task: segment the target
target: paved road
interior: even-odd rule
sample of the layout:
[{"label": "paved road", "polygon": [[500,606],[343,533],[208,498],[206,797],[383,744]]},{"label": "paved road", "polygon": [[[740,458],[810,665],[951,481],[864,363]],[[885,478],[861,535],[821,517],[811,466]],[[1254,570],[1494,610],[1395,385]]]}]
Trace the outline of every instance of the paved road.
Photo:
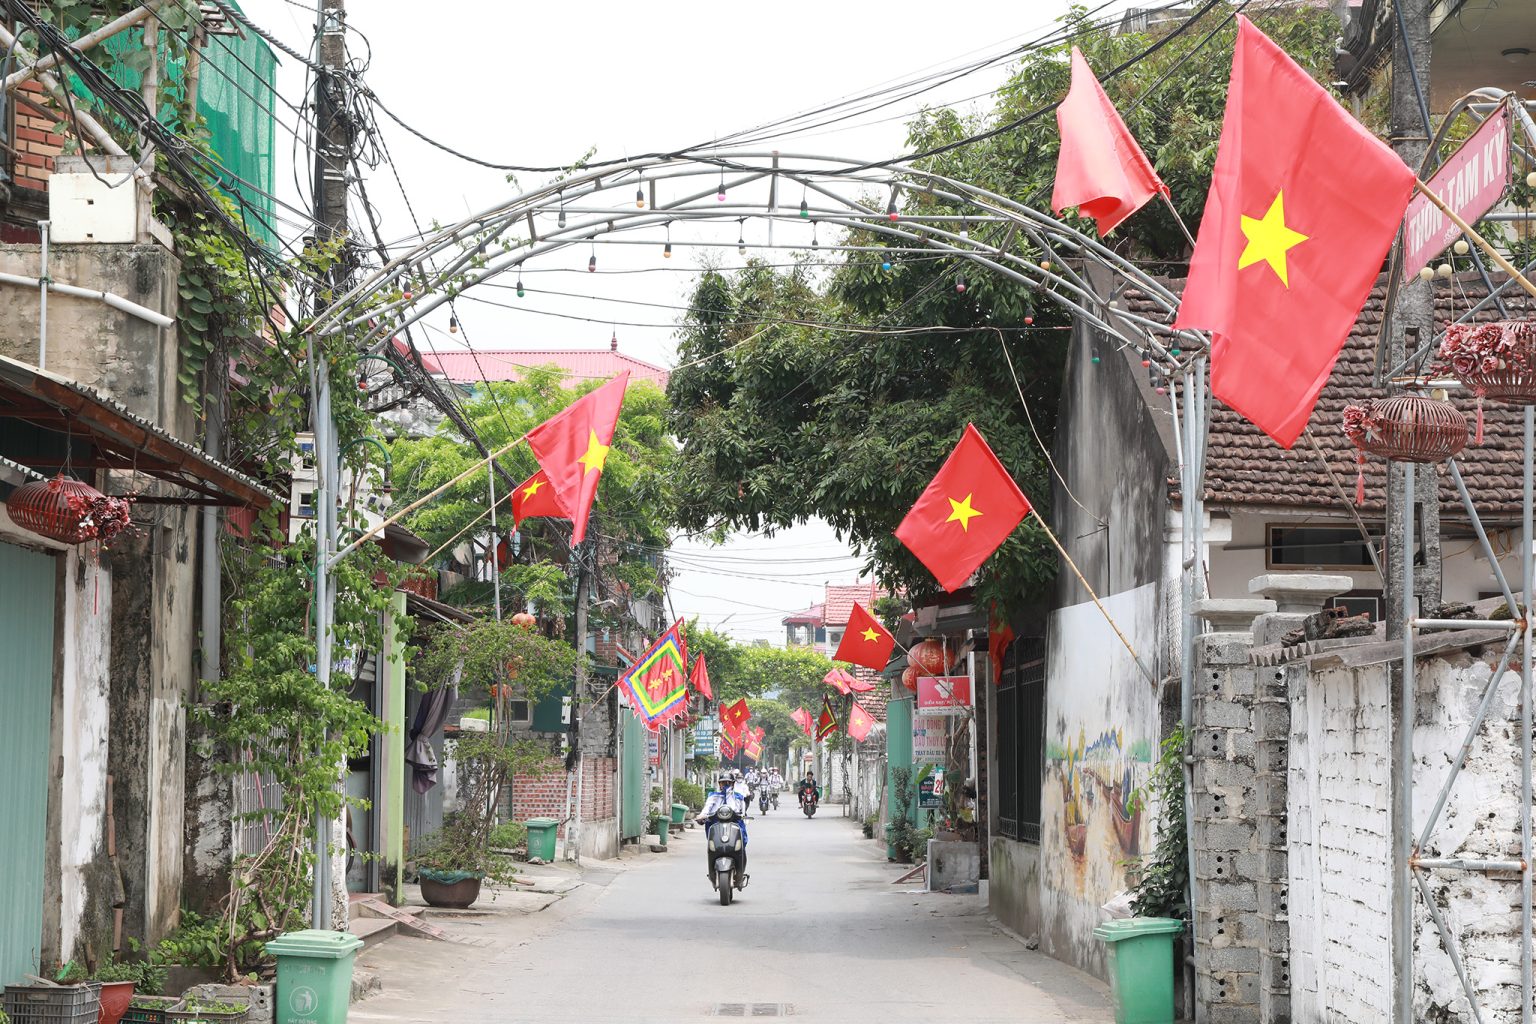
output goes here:
[{"label": "paved road", "polygon": [[385,992],[353,1007],[352,1022],[450,1021],[462,1024],[670,1024],[721,1016],[786,1016],[854,1023],[1044,1024],[1112,1021],[1103,985],[999,933],[987,921],[979,897],[913,893],[920,885],[891,885],[901,870],[886,863],[879,847],[829,806],[813,820],[785,810],[750,821],[750,885],[728,909],[720,906],[706,879],[701,831],[690,831],[665,855],[645,855],[616,865],[588,864],[582,886],[538,913],[508,912],[528,895],[505,898],[487,915],[444,921],[445,927],[472,938],[473,946],[398,937],[364,952],[361,963],[381,976]]}]

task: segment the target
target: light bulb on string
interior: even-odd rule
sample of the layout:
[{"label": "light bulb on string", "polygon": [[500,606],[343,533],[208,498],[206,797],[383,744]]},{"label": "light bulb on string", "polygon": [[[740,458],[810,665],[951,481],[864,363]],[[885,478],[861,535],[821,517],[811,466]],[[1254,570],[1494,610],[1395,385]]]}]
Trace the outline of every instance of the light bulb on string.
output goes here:
[{"label": "light bulb on string", "polygon": [[667,239],[664,248],[663,257],[669,260],[672,256],[672,244],[670,240],[670,222],[666,225]]},{"label": "light bulb on string", "polygon": [[810,215],[807,200],[803,196],[799,209],[799,213],[800,217],[808,219]]},{"label": "light bulb on string", "polygon": [[968,218],[962,221],[959,237],[963,240],[969,240]]},{"label": "light bulb on string", "polygon": [[738,251],[740,255],[744,256],[748,253],[744,237],[744,218],[738,220],[739,227],[738,232]]},{"label": "light bulb on string", "polygon": [[717,201],[722,202],[726,201],[727,197],[726,190],[724,169],[722,166],[721,170],[720,181],[717,194]]},{"label": "light bulb on string", "polygon": [[638,186],[636,194],[636,207],[643,210],[646,204],[645,201],[643,186]]},{"label": "light bulb on string", "polygon": [[459,329],[458,323],[456,317],[450,315],[449,324],[449,334],[457,334]]},{"label": "light bulb on string", "polygon": [[957,273],[955,287],[955,291],[960,294],[964,294],[968,288],[962,274]]},{"label": "light bulb on string", "polygon": [[559,195],[559,209],[557,221],[557,227],[562,229],[566,227],[567,222],[564,204],[563,191]]},{"label": "light bulb on string", "polygon": [[817,223],[812,220],[813,230],[813,236],[811,246],[813,250],[819,248],[818,231]]},{"label": "light bulb on string", "polygon": [[516,293],[517,297],[521,298],[525,296],[525,289],[519,272],[516,281]]},{"label": "light bulb on string", "polygon": [[597,263],[595,252],[595,243],[593,243],[588,265],[588,272],[591,273],[595,272]]},{"label": "light bulb on string", "polygon": [[884,259],[880,265],[882,270],[887,272],[892,270],[892,264],[889,259]]}]

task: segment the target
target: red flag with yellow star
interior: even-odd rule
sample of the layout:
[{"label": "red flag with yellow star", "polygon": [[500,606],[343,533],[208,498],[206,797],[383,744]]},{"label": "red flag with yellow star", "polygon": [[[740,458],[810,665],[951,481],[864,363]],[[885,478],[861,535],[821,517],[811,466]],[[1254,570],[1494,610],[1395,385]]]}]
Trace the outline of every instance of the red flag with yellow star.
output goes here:
[{"label": "red flag with yellow star", "polygon": [[1303,431],[1320,392],[1380,272],[1412,192],[1415,177],[1396,154],[1361,125],[1281,49],[1241,15],[1225,115],[1213,177],[1175,327],[1212,331],[1211,378],[1213,394],[1288,449]]},{"label": "red flag with yellow star", "polygon": [[[895,641],[893,635],[863,607],[855,602],[838,647],[834,655],[834,660],[847,662],[880,671],[887,666]],[[840,688],[840,692],[849,692]]]},{"label": "red flag with yellow star", "polygon": [[747,721],[752,717],[745,698],[741,698],[733,704],[721,708],[720,715],[722,728],[725,733],[734,737],[739,737]]},{"label": "red flag with yellow star", "polygon": [[964,585],[977,568],[1000,546],[1031,510],[1031,504],[973,425],[968,424],[960,441],[894,533],[933,574],[946,591],[952,592]]},{"label": "red flag with yellow star", "polygon": [[574,521],[572,544],[584,539],[588,519],[604,465],[609,454],[630,373],[626,370],[531,431],[527,440],[544,473],[564,514]]},{"label": "red flag with yellow star", "polygon": [[851,708],[847,724],[847,732],[855,741],[862,742],[876,723],[872,716],[855,700]]},{"label": "red flag with yellow star", "polygon": [[522,520],[533,517],[564,517],[564,512],[555,497],[553,489],[545,472],[541,469],[526,480],[519,484],[513,492],[511,500],[515,528],[520,528]]}]

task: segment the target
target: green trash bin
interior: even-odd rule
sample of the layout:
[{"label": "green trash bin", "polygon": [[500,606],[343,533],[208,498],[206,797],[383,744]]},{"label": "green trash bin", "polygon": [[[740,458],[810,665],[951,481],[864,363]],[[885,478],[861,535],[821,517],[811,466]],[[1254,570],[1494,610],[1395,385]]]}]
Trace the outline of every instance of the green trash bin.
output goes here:
[{"label": "green trash bin", "polygon": [[680,803],[673,803],[671,806],[671,822],[674,824],[684,824],[688,811],[687,805]]},{"label": "green trash bin", "polygon": [[1174,996],[1173,941],[1185,929],[1182,920],[1162,918],[1132,918],[1107,921],[1097,926],[1092,934],[1107,945],[1107,963],[1116,1024],[1173,1024],[1175,1019]]},{"label": "green trash bin", "polygon": [[324,930],[302,930],[284,934],[266,944],[266,951],[277,958],[277,984],[274,1002],[274,1024],[346,1024],[351,996],[354,958],[363,941],[350,933]]},{"label": "green trash bin", "polygon": [[550,818],[534,818],[524,822],[527,832],[527,848],[529,858],[551,863],[555,860],[558,821]]}]

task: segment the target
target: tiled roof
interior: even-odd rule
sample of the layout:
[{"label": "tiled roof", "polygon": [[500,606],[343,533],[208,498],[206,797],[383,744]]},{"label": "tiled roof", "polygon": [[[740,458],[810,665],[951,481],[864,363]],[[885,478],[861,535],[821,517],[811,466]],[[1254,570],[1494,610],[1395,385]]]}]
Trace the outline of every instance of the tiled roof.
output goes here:
[{"label": "tiled roof", "polygon": [[803,611],[786,616],[781,622],[786,625],[799,625],[803,624],[820,625],[824,624],[824,604],[818,603]]},{"label": "tiled roof", "polygon": [[[1206,502],[1215,508],[1290,508],[1343,513],[1342,498],[1304,435],[1290,451],[1281,448],[1257,428],[1217,400],[1211,413],[1206,472]],[[1307,424],[1338,481],[1352,502],[1357,471],[1356,450],[1342,432],[1342,411],[1347,404],[1387,394],[1373,386],[1376,347],[1385,303],[1384,278],[1369,297]],[[1521,503],[1521,455],[1523,419],[1521,408],[1488,401],[1484,406],[1484,443],[1470,442],[1457,461],[1481,517],[1517,518]],[[1475,275],[1434,282],[1437,331],[1488,293]],[[1370,456],[1365,465],[1365,500],[1358,510],[1367,517],[1379,517],[1385,513],[1386,462]],[[1450,519],[1465,518],[1460,498],[1445,472],[1441,474],[1440,497],[1443,514]],[[1463,389],[1449,395],[1475,430],[1476,399]],[[1521,317],[1526,300],[1512,296],[1511,317]],[[1501,320],[1495,308],[1478,314],[1477,320]],[[1143,312],[1161,320],[1148,303]],[[1170,480],[1170,489],[1177,495],[1177,477]]]},{"label": "tiled roof", "polygon": [[850,618],[853,604],[857,602],[873,613],[873,604],[876,599],[886,594],[872,582],[849,585],[828,585],[826,589],[825,614],[825,622],[829,625],[845,625]]},{"label": "tiled roof", "polygon": [[859,704],[877,721],[884,723],[887,719],[887,706],[891,698],[892,684],[875,671],[860,667],[854,669],[854,676],[859,680],[876,683],[875,689],[868,692],[854,695]]},{"label": "tiled roof", "polygon": [[585,350],[525,349],[485,349],[470,351],[437,352],[435,356],[442,373],[454,383],[471,384],[483,381],[517,381],[527,369],[554,365],[576,380],[606,380],[627,369],[633,380],[648,380],[665,389],[670,371],[610,348]]},{"label": "tiled roof", "polygon": [[[418,350],[417,354],[420,359],[423,370],[427,373],[433,375],[439,375],[443,372],[439,364],[430,356]],[[399,338],[392,338],[391,344],[396,354],[403,358],[411,358],[411,347]]]}]

